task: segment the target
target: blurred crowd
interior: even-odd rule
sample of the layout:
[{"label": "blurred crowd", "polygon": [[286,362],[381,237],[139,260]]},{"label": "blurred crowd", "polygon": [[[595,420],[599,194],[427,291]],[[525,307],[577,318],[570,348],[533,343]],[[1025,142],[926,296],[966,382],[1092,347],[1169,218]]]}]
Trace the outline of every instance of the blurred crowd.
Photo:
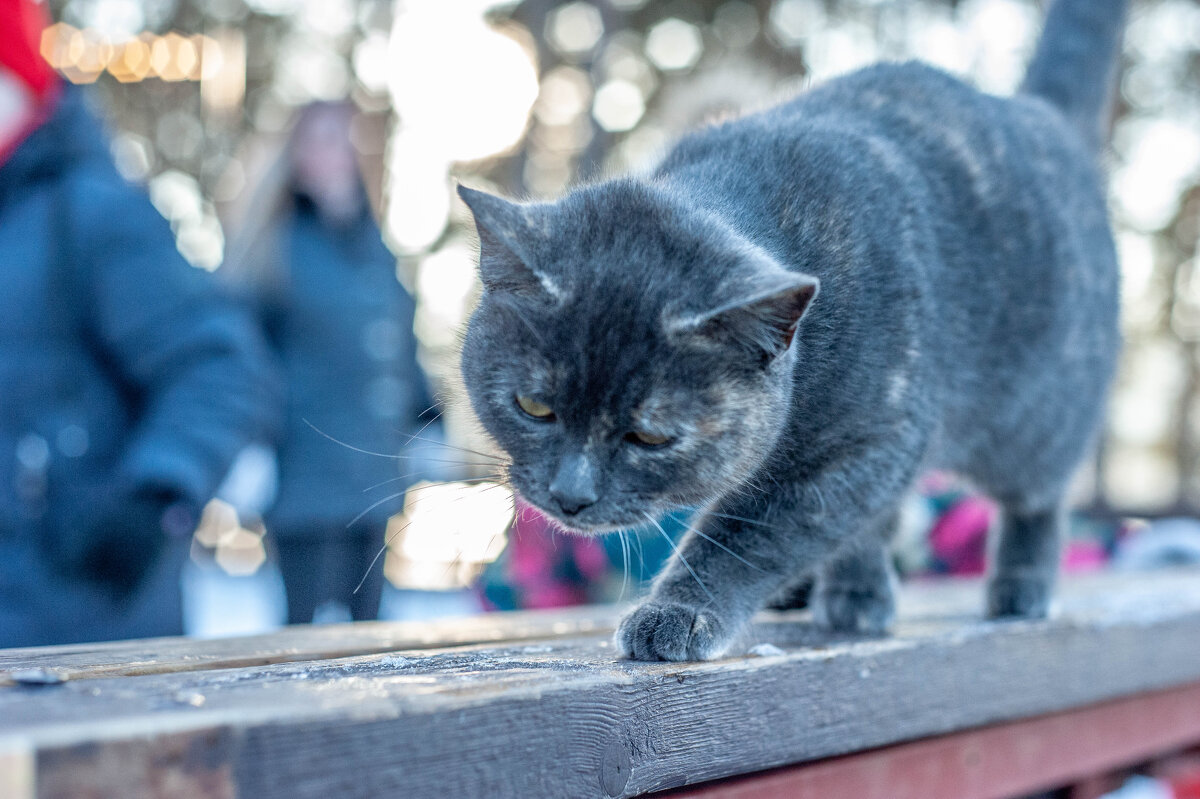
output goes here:
[{"label": "blurred crowd", "polygon": [[[246,47],[257,20],[284,17],[284,3],[210,3],[214,36],[131,38],[119,49],[91,32],[55,23],[40,0],[0,0],[0,647],[195,633],[248,632],[275,624],[546,607],[634,598],[665,560],[691,520],[668,517],[658,529],[592,540],[563,536],[533,508],[513,508],[485,443],[462,434],[418,356],[422,347],[448,353],[474,286],[469,245],[450,205],[448,171],[459,162],[505,153],[479,167],[479,179],[516,192],[555,193],[574,177],[639,164],[679,128],[764,99],[799,76],[850,68],[863,58],[903,54],[913,31],[925,32],[931,60],[950,58],[950,9],[1007,7],[979,25],[1019,28],[1037,13],[1032,3],[714,2],[671,4],[669,14],[646,2],[522,2],[505,6],[506,36],[484,24],[483,3],[408,3],[392,38],[393,66],[422,80],[385,86],[378,67],[382,33],[368,32],[352,50],[359,86],[327,85],[343,68],[303,36],[304,63],[277,57],[278,82],[294,95],[281,115],[269,91],[247,97],[247,76],[263,66]],[[1189,442],[1193,412],[1181,387],[1178,436],[1118,395],[1112,442],[1094,480],[1091,513],[1073,520],[1065,567],[1082,571],[1112,563],[1137,568],[1200,560],[1200,525],[1185,518],[1139,526],[1120,521],[1107,502],[1123,488],[1174,486],[1159,509],[1186,508],[1192,448],[1180,444],[1174,479],[1163,479],[1156,436]],[[106,70],[118,83],[142,79],[154,68],[164,81],[201,79],[204,112],[219,116],[240,102],[257,121],[286,117],[260,169],[208,169],[207,148],[222,140],[177,109],[151,108],[157,149],[240,186],[220,221],[180,169],[161,169],[148,191],[134,179],[151,177],[144,139],[104,125],[96,88],[80,87]],[[897,547],[897,567],[909,577],[980,574],[994,508],[947,477],[934,475],[913,499]],[[1134,279],[1132,291],[1168,298],[1167,312],[1133,315],[1134,324],[1168,326],[1186,340],[1198,204],[1179,179],[1180,207],[1121,236],[1127,264],[1150,275],[1147,230],[1167,231],[1179,247],[1171,281]],[[392,190],[381,236],[379,169],[364,169],[366,126],[387,92],[404,122],[389,146],[389,167],[410,182]],[[342,28],[369,27],[386,1],[293,3],[310,28],[334,30],[332,8],[357,8]],[[1162,125],[1142,131],[1169,139],[1172,164],[1200,162],[1200,145]],[[1137,67],[1129,71],[1131,91],[1169,105],[1174,96]],[[725,64],[686,84],[681,79],[715,52]],[[468,50],[487,60],[487,73],[458,68]],[[1138,193],[1128,186],[1118,217],[1135,218]],[[1135,19],[1130,41],[1141,48],[1150,26]],[[1124,112],[1158,108],[1127,93]],[[1193,44],[1170,39],[1161,52],[1184,53]],[[395,249],[421,255],[398,268]],[[221,70],[202,63],[223,47]],[[1125,143],[1125,160],[1136,166],[1140,151]],[[1131,382],[1157,392],[1154,374]],[[874,32],[851,23],[870,17],[880,24]],[[205,191],[226,190],[209,175]]]}]

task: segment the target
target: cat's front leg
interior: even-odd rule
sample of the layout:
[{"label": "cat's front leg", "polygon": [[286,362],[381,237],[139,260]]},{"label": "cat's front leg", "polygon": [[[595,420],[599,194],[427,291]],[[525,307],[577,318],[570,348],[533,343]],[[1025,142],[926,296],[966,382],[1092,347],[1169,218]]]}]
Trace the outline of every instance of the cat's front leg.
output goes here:
[{"label": "cat's front leg", "polygon": [[774,537],[788,535],[773,526],[755,526],[756,522],[743,522],[706,515],[680,543],[676,554],[656,580],[651,596],[622,620],[615,640],[621,655],[638,660],[704,660],[718,657],[726,651],[761,604],[763,597],[778,589],[789,575],[778,569],[777,559],[763,556],[777,549]]},{"label": "cat's front leg", "polygon": [[755,612],[798,574],[816,567],[831,558],[845,538],[843,531],[856,529],[852,504],[845,502],[843,514],[822,509],[821,500],[833,491],[829,483],[842,479],[827,475],[818,483],[803,485],[765,498],[755,507],[744,503],[705,514],[679,544],[678,550],[655,581],[650,597],[623,619],[616,634],[617,647],[624,656],[638,660],[705,660],[721,656],[735,643]]},{"label": "cat's front leg", "polygon": [[[679,545],[679,550],[656,580],[650,597],[623,619],[615,636],[620,654],[638,660],[702,660],[722,656],[738,638],[757,609],[798,575],[817,570],[856,537],[876,535],[886,524],[914,479],[921,450],[912,440],[884,442],[850,453],[839,464],[809,479],[786,487],[776,481],[770,493],[746,498],[705,515]],[[878,579],[867,586],[854,586],[851,570],[842,567],[820,577],[817,599],[833,612],[828,626],[842,628],[841,616],[863,617],[872,624],[854,624],[876,633],[890,621],[890,593],[876,591]],[[857,590],[869,586],[874,593]]]}]

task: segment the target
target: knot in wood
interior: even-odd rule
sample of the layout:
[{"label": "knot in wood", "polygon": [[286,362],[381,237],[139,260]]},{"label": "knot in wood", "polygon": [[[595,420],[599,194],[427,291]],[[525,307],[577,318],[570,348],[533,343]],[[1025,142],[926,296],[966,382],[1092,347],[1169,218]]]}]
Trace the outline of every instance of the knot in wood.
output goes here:
[{"label": "knot in wood", "polygon": [[622,736],[618,734],[610,738],[601,755],[599,767],[599,779],[601,787],[609,796],[614,797],[621,795],[630,778],[632,760],[628,745],[624,741]]}]

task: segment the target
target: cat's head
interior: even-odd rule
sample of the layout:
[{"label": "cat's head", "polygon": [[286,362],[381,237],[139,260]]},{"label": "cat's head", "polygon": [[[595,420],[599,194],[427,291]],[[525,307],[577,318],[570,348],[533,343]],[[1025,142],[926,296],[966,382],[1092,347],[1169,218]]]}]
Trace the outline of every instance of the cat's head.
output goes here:
[{"label": "cat's head", "polygon": [[519,204],[463,187],[459,192],[474,214],[481,242],[480,276],[485,290],[468,327],[462,358],[463,376],[473,407],[488,432],[511,457],[510,481],[524,498],[570,529],[593,533],[640,526],[669,509],[707,504],[747,480],[773,446],[786,419],[796,328],[818,288],[815,278],[787,271],[720,222],[673,199],[664,191],[631,180],[583,188],[554,203]]}]

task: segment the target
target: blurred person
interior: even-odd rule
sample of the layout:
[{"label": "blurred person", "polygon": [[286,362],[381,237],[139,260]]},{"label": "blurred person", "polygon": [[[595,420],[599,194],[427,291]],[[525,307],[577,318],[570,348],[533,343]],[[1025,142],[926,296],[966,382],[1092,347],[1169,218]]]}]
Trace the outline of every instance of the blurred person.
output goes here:
[{"label": "blurred person", "polygon": [[284,365],[289,399],[285,430],[278,452],[278,496],[264,520],[278,557],[286,591],[289,623],[333,620],[347,611],[355,621],[376,618],[383,584],[382,551],[387,520],[401,505],[397,493],[418,480],[443,476],[439,465],[451,459],[439,449],[440,429],[427,378],[417,360],[417,341],[413,331],[415,302],[397,279],[395,256],[384,245],[369,202],[351,138],[355,108],[347,102],[321,102],[302,108],[279,160],[251,196],[248,214],[235,238],[229,263],[222,270],[256,309]]},{"label": "blurred person", "polygon": [[279,399],[267,350],[250,317],[221,295],[210,275],[187,265],[177,250],[169,227],[141,190],[126,183],[114,168],[101,124],[78,88],[64,87],[38,53],[41,30],[49,23],[43,6],[31,0],[0,0],[0,399],[0,648],[182,633],[179,573],[197,516],[245,442],[266,435],[276,421]]}]

